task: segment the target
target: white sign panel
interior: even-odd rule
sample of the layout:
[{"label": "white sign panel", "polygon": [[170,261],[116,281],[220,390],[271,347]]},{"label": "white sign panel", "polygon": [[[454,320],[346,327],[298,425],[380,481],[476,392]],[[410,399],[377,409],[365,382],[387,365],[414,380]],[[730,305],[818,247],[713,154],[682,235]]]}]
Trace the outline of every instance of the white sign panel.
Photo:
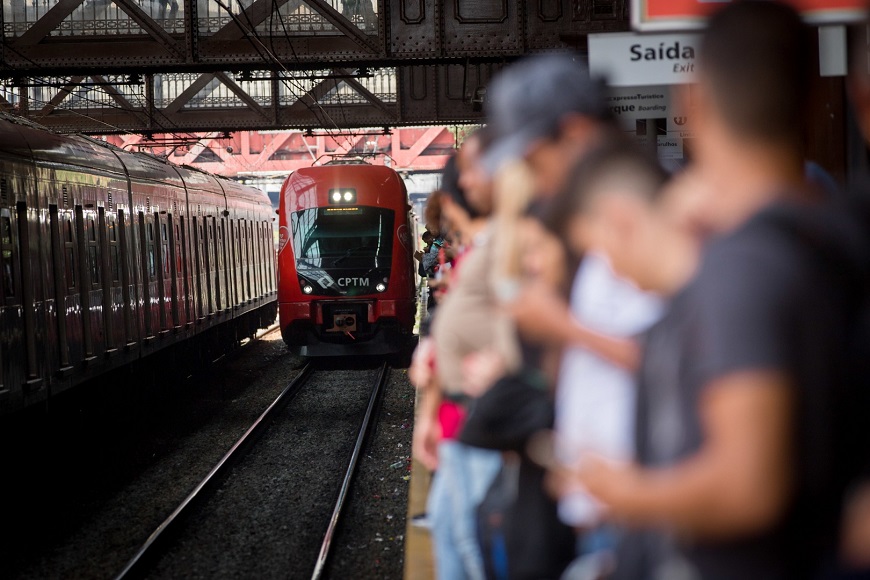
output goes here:
[{"label": "white sign panel", "polygon": [[668,34],[640,35],[632,33],[611,33],[609,34],[590,34],[588,38],[590,72],[594,76],[603,77],[609,86],[636,86],[681,84],[693,82],[701,34]]},{"label": "white sign panel", "polygon": [[681,101],[675,98],[673,86],[663,85],[638,88],[611,88],[608,97],[608,105],[621,128],[636,139],[638,143],[653,148],[661,160],[683,160],[685,156],[684,139],[692,138],[687,126],[688,119],[685,111],[680,108]]}]

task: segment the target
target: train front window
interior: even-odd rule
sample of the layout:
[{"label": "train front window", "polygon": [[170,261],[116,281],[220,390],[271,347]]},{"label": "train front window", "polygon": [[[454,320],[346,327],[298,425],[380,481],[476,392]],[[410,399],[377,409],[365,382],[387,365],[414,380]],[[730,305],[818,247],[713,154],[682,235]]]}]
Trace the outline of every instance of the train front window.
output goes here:
[{"label": "train front window", "polygon": [[388,267],[392,251],[393,211],[374,207],[359,207],[351,208],[342,207],[338,208],[312,208],[294,213],[292,221],[295,255],[298,260],[303,260],[317,267]]},{"label": "train front window", "polygon": [[382,208],[365,206],[337,206],[305,209],[292,214],[292,224],[293,246],[299,274],[307,279],[314,281],[325,293],[356,294],[368,293],[388,276],[392,258],[394,223],[394,211]]}]

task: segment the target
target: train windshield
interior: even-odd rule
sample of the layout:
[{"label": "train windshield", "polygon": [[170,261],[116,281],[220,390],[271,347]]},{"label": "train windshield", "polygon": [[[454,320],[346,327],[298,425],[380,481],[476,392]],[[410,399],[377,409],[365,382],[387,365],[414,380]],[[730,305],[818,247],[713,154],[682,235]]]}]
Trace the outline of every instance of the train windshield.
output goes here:
[{"label": "train windshield", "polygon": [[293,213],[291,218],[294,253],[300,278],[314,289],[313,294],[338,295],[353,295],[374,293],[377,286],[388,282],[392,257],[394,225],[394,211],[382,208],[365,206],[332,206],[306,209]]}]

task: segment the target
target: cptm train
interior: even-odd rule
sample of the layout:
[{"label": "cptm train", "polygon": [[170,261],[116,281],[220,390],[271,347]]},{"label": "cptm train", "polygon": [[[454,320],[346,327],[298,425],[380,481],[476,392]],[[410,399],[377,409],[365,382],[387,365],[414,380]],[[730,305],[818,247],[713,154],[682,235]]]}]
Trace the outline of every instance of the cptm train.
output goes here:
[{"label": "cptm train", "polygon": [[324,165],[300,169],[286,179],[280,192],[279,211],[278,291],[279,321],[283,338],[292,351],[305,356],[407,354],[414,346],[417,276],[414,257],[415,225],[403,180],[395,170],[362,162],[333,161]]},{"label": "cptm train", "polygon": [[150,155],[126,151],[87,137],[56,134],[26,121],[0,114],[0,398],[0,415],[23,409],[103,373],[146,357],[173,345],[194,346],[187,354],[220,349],[274,322],[277,310],[272,209],[267,197],[258,190],[190,168],[174,166]]}]

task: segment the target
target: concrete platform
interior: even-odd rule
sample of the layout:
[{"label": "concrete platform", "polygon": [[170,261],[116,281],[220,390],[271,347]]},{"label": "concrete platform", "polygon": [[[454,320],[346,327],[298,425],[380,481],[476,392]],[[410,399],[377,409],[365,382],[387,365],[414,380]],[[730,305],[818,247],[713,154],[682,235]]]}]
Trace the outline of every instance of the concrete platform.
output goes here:
[{"label": "concrete platform", "polygon": [[[406,523],[404,570],[404,580],[435,580],[434,564],[430,534],[428,529],[413,525],[412,519],[414,515],[425,513],[428,493],[432,477],[431,472],[416,459],[412,459],[411,474]],[[418,411],[419,396],[415,402],[415,412]]]}]

